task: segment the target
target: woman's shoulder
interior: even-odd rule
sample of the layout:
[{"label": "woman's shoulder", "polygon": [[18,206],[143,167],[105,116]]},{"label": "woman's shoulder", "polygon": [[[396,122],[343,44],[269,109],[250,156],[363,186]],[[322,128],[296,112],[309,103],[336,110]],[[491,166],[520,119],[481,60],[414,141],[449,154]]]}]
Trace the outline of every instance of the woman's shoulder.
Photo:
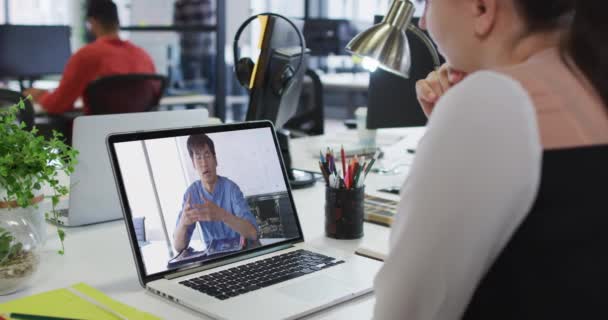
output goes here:
[{"label": "woman's shoulder", "polygon": [[[517,145],[535,154],[539,138],[539,133],[536,114],[531,98],[521,85],[515,80],[505,75],[492,71],[480,71],[472,74],[448,91],[438,102],[429,120],[426,136],[436,136],[435,142],[442,146],[449,145],[455,145],[465,152],[476,153],[494,152],[508,145]],[[480,149],[481,144],[487,146]]]},{"label": "woman's shoulder", "polygon": [[[495,71],[479,71],[469,75],[461,82],[448,91],[439,101],[433,115],[438,111],[436,115],[446,114],[450,116],[465,117],[469,118],[473,116],[489,116],[493,118],[516,112],[534,115],[534,109],[532,101],[527,91],[520,82],[506,74]],[[449,105],[458,105],[453,108]],[[435,116],[430,118],[432,121]]]},{"label": "woman's shoulder", "polygon": [[508,77],[520,83],[525,90],[534,98],[536,96],[544,96],[553,91],[552,87],[558,82],[565,82],[563,86],[567,86],[570,74],[566,65],[561,57],[557,48],[549,48],[535,54],[526,60],[520,63],[493,68],[492,71]]}]

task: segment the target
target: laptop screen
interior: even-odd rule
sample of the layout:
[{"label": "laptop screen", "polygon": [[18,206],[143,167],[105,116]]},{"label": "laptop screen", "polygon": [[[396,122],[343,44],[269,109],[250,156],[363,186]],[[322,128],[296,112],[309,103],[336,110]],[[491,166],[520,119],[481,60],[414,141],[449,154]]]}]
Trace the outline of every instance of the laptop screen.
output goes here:
[{"label": "laptop screen", "polygon": [[244,128],[238,125],[167,131],[163,136],[135,133],[123,141],[110,142],[115,168],[115,173],[122,188],[121,195],[127,218],[131,220],[130,230],[132,242],[136,237],[139,255],[147,276],[153,275],[176,269],[198,266],[215,260],[301,238],[300,228],[270,125],[262,123],[261,128]]}]

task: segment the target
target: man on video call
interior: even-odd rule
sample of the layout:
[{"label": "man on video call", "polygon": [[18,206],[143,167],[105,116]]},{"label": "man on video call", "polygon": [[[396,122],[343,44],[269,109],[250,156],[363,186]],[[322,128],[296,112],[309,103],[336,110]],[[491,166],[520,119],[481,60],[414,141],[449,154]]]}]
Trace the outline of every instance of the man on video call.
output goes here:
[{"label": "man on video call", "polygon": [[195,228],[195,223],[199,224],[202,230],[205,243],[208,247],[213,240],[232,239],[240,237],[242,244],[248,240],[257,240],[258,236],[257,223],[239,187],[232,181],[225,177],[217,175],[217,160],[213,141],[206,134],[197,134],[189,137],[187,141],[187,148],[194,167],[200,178],[187,189],[183,197],[182,210],[178,216],[176,229],[174,235],[174,247],[179,252],[187,248]]}]

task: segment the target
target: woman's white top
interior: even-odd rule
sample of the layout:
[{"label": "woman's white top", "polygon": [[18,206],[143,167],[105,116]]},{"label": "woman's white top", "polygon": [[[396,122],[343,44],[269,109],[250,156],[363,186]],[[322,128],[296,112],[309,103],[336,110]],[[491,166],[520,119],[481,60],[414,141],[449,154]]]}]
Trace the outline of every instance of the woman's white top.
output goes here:
[{"label": "woman's white top", "polygon": [[485,71],[473,74],[447,92],[436,105],[428,124],[426,134],[420,143],[410,173],[401,190],[402,194],[396,219],[392,227],[389,256],[375,280],[376,304],[374,314],[375,319],[440,320],[460,319],[464,312],[479,282],[532,207],[539,186],[542,156],[542,150],[534,107],[528,94],[519,83],[507,76],[494,72]]}]

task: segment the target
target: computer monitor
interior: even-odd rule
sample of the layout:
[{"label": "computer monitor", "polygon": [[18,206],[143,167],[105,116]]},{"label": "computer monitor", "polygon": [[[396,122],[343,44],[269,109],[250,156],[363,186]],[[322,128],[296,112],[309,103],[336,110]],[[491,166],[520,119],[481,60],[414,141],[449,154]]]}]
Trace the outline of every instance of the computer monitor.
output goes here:
[{"label": "computer monitor", "polygon": [[[422,109],[417,99],[415,85],[418,80],[426,78],[428,74],[434,70],[435,66],[431,55],[428,49],[420,39],[408,30],[407,35],[412,61],[412,66],[410,70],[410,76],[408,79],[396,75],[379,68],[370,75],[370,80],[368,96],[368,104],[367,127],[371,129],[384,128],[423,126],[427,124],[427,118]],[[413,18],[411,23],[418,24],[419,18]],[[378,24],[381,21],[382,17],[375,16]],[[445,60],[441,56],[440,58],[442,64]]]},{"label": "computer monitor", "polygon": [[[266,120],[273,122],[276,128],[281,129],[286,122],[297,113],[307,62],[308,50],[304,49],[304,56],[298,39],[297,32],[289,23],[275,16],[268,16],[262,35],[259,57],[252,75],[253,81],[250,86],[250,97],[249,106],[246,118],[247,121]],[[292,188],[305,187],[314,183],[314,175],[292,169],[289,151],[288,133],[278,129],[277,134]],[[301,30],[302,23],[295,22],[295,25]],[[285,81],[288,77],[290,81]]]},{"label": "computer monitor", "polygon": [[[254,77],[251,87],[249,106],[246,118],[247,121],[266,120],[273,122],[276,128],[280,129],[296,112],[298,105],[298,100],[302,90],[302,84],[307,62],[305,57],[300,56],[302,52],[295,29],[286,22],[274,16],[269,16],[268,21],[262,34],[261,50],[252,77]],[[287,83],[280,79],[286,79],[285,71],[287,67],[295,73],[291,74]]]},{"label": "computer monitor", "polygon": [[311,51],[311,56],[326,56],[331,54],[338,55],[347,55],[345,48],[349,41],[357,34],[355,29],[349,20],[341,19],[311,19],[306,19],[304,26],[304,35],[306,40],[307,46]]},{"label": "computer monitor", "polygon": [[[261,86],[252,88],[249,108],[247,118],[248,121],[257,120],[269,120],[273,122],[276,128],[282,128],[285,123],[296,113],[302,88],[302,84],[305,71],[305,67],[300,68],[292,78],[287,86],[278,79],[285,68],[289,66],[295,71],[300,60],[305,66],[306,60],[306,56],[301,58],[301,47],[289,47],[285,48],[277,48],[272,50],[264,72],[266,75]],[[277,86],[284,86],[282,94],[277,94],[278,90]]]},{"label": "computer monitor", "polygon": [[71,55],[70,36],[70,26],[36,26],[14,25],[0,25],[0,47],[3,51],[0,55],[0,78],[9,79],[33,79],[48,75],[62,74],[65,66]]}]

